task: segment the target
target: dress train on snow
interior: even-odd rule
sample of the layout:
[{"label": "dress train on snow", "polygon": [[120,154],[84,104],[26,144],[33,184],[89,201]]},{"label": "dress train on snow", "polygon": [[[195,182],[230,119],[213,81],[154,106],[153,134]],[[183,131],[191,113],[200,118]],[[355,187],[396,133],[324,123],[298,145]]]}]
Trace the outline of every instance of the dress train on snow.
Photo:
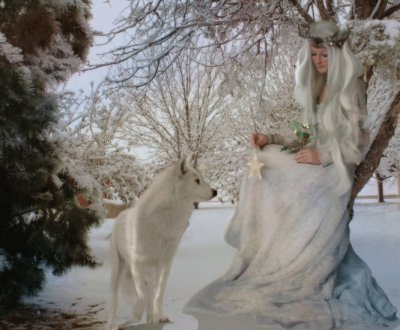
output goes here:
[{"label": "dress train on snow", "polygon": [[238,250],[230,267],[225,274],[198,292],[186,305],[184,311],[193,315],[205,314],[219,316],[229,316],[242,314],[251,315],[257,323],[269,329],[345,329],[355,326],[366,329],[370,326],[387,327],[397,320],[396,310],[373,277],[368,267],[355,253],[349,241],[349,216],[347,208],[350,192],[339,196],[336,190],[338,179],[335,167],[298,164],[291,153],[281,152],[279,146],[270,145],[258,153],[259,160],[265,164],[262,168],[262,180],[244,175],[238,206],[227,230],[225,240]]}]

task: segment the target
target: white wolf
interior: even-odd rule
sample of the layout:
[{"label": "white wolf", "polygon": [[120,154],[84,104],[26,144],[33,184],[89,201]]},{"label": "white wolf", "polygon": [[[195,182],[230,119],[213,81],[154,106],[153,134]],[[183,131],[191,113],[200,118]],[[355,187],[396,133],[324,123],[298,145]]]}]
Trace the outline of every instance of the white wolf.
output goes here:
[{"label": "white wolf", "polygon": [[163,315],[163,296],[172,261],[182,236],[187,227],[195,202],[206,201],[216,196],[217,192],[203,182],[199,173],[189,165],[187,159],[164,170],[156,177],[151,185],[143,194],[135,206],[124,210],[117,218],[111,236],[111,285],[112,293],[108,329],[118,329],[117,316],[117,309],[118,293],[120,286],[128,286],[124,291],[129,290],[134,294],[133,321],[140,321],[146,308],[147,323],[161,323],[170,321]]}]

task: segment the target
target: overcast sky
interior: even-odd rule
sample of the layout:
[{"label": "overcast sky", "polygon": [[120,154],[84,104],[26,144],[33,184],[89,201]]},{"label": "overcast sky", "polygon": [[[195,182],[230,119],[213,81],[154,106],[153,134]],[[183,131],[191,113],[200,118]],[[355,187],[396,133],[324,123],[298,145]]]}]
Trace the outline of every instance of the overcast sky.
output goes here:
[{"label": "overcast sky", "polygon": [[[112,28],[115,20],[128,5],[131,0],[93,0],[92,9],[92,14],[93,18],[91,19],[90,24],[93,30],[105,33],[109,32]],[[100,82],[107,73],[107,68],[87,72],[75,73],[68,82],[67,88],[76,92],[82,89],[86,92],[90,92],[90,84],[92,80],[96,86]],[[93,64],[103,62],[99,54],[112,48],[112,44],[104,46],[95,46],[104,41],[104,38],[96,37],[94,41],[94,44],[90,51],[88,59],[89,63]]]}]

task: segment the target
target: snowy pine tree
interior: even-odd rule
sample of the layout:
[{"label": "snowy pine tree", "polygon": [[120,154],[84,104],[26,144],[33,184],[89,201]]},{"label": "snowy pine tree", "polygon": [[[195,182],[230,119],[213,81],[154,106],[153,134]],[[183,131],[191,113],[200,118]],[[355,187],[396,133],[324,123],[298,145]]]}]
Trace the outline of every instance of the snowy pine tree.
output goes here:
[{"label": "snowy pine tree", "polygon": [[0,17],[0,215],[0,306],[9,307],[18,302],[22,295],[33,294],[40,289],[45,277],[45,270],[51,269],[57,276],[73,265],[95,266],[96,262],[90,253],[86,240],[89,228],[99,223],[99,214],[93,209],[85,209],[78,206],[75,196],[83,190],[65,169],[54,128],[59,115],[56,97],[49,92],[50,84],[67,78],[84,61],[91,37],[87,21],[89,14],[88,0],[67,1],[25,0],[2,0],[1,4]]}]

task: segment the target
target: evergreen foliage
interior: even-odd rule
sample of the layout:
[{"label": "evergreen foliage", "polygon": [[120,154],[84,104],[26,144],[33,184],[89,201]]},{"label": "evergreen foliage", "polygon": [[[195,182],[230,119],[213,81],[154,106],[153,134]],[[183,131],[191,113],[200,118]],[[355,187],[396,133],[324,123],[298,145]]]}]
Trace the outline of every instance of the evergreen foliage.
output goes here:
[{"label": "evergreen foliage", "polygon": [[[73,265],[95,266],[96,262],[91,255],[87,242],[88,229],[100,222],[99,214],[92,208],[81,208],[76,201],[76,196],[84,192],[82,188],[64,166],[61,145],[56,133],[55,126],[60,115],[56,96],[48,92],[48,82],[64,79],[77,68],[86,55],[91,38],[85,18],[89,17],[88,10],[88,1],[84,0],[72,3],[59,1],[2,1],[3,8],[0,12],[0,187],[0,307],[12,307],[19,302],[22,295],[31,295],[38,292],[44,283],[46,270],[50,270],[56,275],[60,275]],[[25,18],[33,22],[41,16],[42,24],[26,24]],[[47,33],[43,33],[43,26],[49,23]]]},{"label": "evergreen foliage", "polygon": [[94,211],[78,207],[75,202],[75,195],[79,192],[74,180],[65,173],[57,173],[60,161],[57,152],[57,143],[49,141],[48,133],[56,119],[57,107],[51,95],[45,94],[43,84],[35,78],[28,82],[12,69],[7,67],[3,61],[0,65],[0,139],[0,181],[0,211],[1,219],[0,242],[1,263],[0,282],[0,303],[10,305],[15,304],[21,295],[34,293],[39,290],[44,280],[44,272],[46,268],[52,268],[54,274],[60,274],[73,265],[94,266],[96,263],[90,255],[86,240],[86,234],[88,229],[100,221]]}]

